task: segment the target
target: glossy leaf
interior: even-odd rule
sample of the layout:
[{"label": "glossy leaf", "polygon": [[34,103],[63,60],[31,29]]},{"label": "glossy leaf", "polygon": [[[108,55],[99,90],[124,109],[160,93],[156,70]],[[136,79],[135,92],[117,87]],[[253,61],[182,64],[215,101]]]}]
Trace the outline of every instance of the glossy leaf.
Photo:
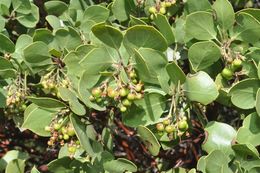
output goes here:
[{"label": "glossy leaf", "polygon": [[154,156],[157,156],[159,154],[160,148],[161,147],[159,143],[153,133],[147,128],[143,126],[138,126],[137,128],[137,132],[141,139],[145,144],[148,148],[149,152]]},{"label": "glossy leaf", "polygon": [[127,171],[134,172],[138,171],[137,170],[137,166],[135,164],[128,160],[123,158],[118,158],[120,159],[109,161],[104,163],[104,169],[109,172],[118,173],[123,173]]},{"label": "glossy leaf", "polygon": [[0,33],[0,41],[1,43],[0,48],[0,52],[4,53],[8,52],[11,53],[15,51],[15,46],[13,42],[6,36],[4,34]]},{"label": "glossy leaf", "polygon": [[65,106],[67,105],[62,102],[58,100],[52,98],[44,97],[28,97],[28,100],[35,104],[36,105],[40,107],[47,108],[62,108],[67,107]]},{"label": "glossy leaf", "polygon": [[206,105],[214,101],[218,96],[219,95],[216,84],[214,82],[207,73],[201,71],[195,74],[190,74],[188,75],[185,83],[184,84],[184,92],[187,97],[192,101],[196,101]]},{"label": "glossy leaf", "polygon": [[212,14],[208,12],[204,12],[200,11],[198,12],[194,12],[187,16],[186,21],[185,29],[186,33],[193,37],[194,38],[200,40],[205,40],[216,39],[216,35],[217,35],[216,31],[214,27],[214,23]]},{"label": "glossy leaf", "polygon": [[249,109],[254,108],[256,100],[256,97],[257,91],[260,86],[260,80],[256,79],[247,79],[238,83],[231,88],[229,94],[230,94],[232,103],[236,106],[242,109]]},{"label": "glossy leaf", "polygon": [[183,84],[185,82],[186,78],[186,77],[183,71],[182,70],[176,63],[173,62],[169,64],[166,67],[166,69],[171,81],[172,81],[177,87],[178,83]]},{"label": "glossy leaf", "polygon": [[192,66],[195,71],[197,71],[202,70],[214,64],[221,56],[221,52],[220,47],[213,42],[211,41],[205,41],[201,42],[198,42],[192,45],[189,50],[188,52],[188,56]]}]

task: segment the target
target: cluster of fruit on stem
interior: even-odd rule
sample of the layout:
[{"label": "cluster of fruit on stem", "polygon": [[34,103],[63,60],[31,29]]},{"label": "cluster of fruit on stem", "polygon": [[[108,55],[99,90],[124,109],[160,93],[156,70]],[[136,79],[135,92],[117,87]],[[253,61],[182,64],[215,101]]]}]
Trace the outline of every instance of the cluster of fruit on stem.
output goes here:
[{"label": "cluster of fruit on stem", "polygon": [[7,90],[6,107],[6,108],[4,112],[6,116],[15,115],[22,115],[25,110],[27,107],[26,103],[26,99],[27,91],[29,90],[20,87],[14,84],[12,84],[7,87],[8,92]]},{"label": "cluster of fruit on stem", "polygon": [[242,67],[242,60],[237,58],[230,62],[229,63],[222,71],[221,74],[225,79],[230,80],[234,77],[234,73],[240,71]]},{"label": "cluster of fruit on stem", "polygon": [[143,95],[143,85],[141,81],[139,80],[138,82],[137,76],[134,70],[132,68],[128,73],[128,77],[130,80],[128,84],[123,84],[123,83],[119,81],[119,84],[115,87],[111,86],[110,87],[108,82],[106,82],[102,83],[99,87],[93,88],[91,92],[92,95],[89,97],[90,101],[95,102],[104,106],[111,106],[115,104],[117,105],[121,112],[126,112],[128,107],[130,107],[133,101],[136,100],[142,99]]},{"label": "cluster of fruit on stem", "polygon": [[150,7],[149,9],[149,13],[151,14],[150,18],[152,19],[155,17],[153,16],[159,13],[164,15],[165,13],[166,15],[167,9],[168,8],[175,4],[177,2],[174,0],[165,0],[163,1],[158,1],[155,5]]},{"label": "cluster of fruit on stem", "polygon": [[68,88],[71,84],[69,79],[64,75],[65,76],[61,76],[57,73],[58,74],[53,74],[52,72],[42,77],[41,84],[45,91],[52,93],[53,95],[57,95],[58,93],[58,88],[61,87]]},{"label": "cluster of fruit on stem", "polygon": [[[53,147],[57,145],[64,146],[66,142],[67,144],[68,148],[68,152],[72,158],[75,153],[77,148],[80,148],[80,144],[76,136],[74,128],[72,124],[66,121],[65,122],[63,117],[59,118],[56,117],[51,123],[50,125],[45,127],[45,131],[50,132],[51,134],[51,136],[48,142],[49,147]],[[69,113],[69,110],[67,109],[63,110],[61,110],[58,114],[58,116],[63,116]]]},{"label": "cluster of fruit on stem", "polygon": [[173,140],[176,136],[181,136],[182,134],[188,130],[189,126],[187,122],[187,120],[186,116],[182,116],[182,117],[177,120],[179,121],[173,121],[172,118],[169,118],[165,119],[161,122],[156,124],[156,128],[158,132],[159,135],[163,135],[166,132],[169,137],[170,135]]}]

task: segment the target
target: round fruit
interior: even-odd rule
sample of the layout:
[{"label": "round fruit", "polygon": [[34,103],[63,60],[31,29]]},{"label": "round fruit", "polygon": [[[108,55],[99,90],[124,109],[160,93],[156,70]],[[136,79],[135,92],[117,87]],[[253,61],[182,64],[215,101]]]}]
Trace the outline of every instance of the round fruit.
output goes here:
[{"label": "round fruit", "polygon": [[132,70],[129,74],[130,78],[135,78],[136,77],[136,73],[133,71]]},{"label": "round fruit", "polygon": [[188,125],[187,121],[182,120],[178,122],[178,129],[181,131],[186,131],[188,129]]},{"label": "round fruit", "polygon": [[109,92],[108,90],[108,96],[111,98],[115,98],[118,94],[118,92],[114,90],[110,90]]},{"label": "round fruit", "polygon": [[165,2],[161,2],[160,6],[162,7],[166,7],[166,3]]},{"label": "round fruit", "polygon": [[135,99],[135,94],[131,93],[130,92],[127,96],[127,99],[131,101]]},{"label": "round fruit", "polygon": [[95,98],[92,94],[89,98],[90,101],[94,101],[95,99]]},{"label": "round fruit", "polygon": [[68,134],[64,134],[63,137],[64,140],[68,140],[69,139],[69,135]]},{"label": "round fruit", "polygon": [[27,107],[24,103],[21,108],[24,112],[25,111]]},{"label": "round fruit", "polygon": [[75,135],[75,131],[73,127],[68,127],[67,129],[69,137],[70,136],[74,136]]},{"label": "round fruit", "polygon": [[93,96],[97,98],[100,97],[102,92],[100,88],[96,88],[92,89],[92,92],[91,92]]},{"label": "round fruit", "polygon": [[236,59],[232,62],[232,66],[233,66],[235,70],[241,68],[242,66],[242,61],[240,59]]},{"label": "round fruit", "polygon": [[62,134],[67,134],[68,132],[67,128],[66,127],[62,127],[61,130]]},{"label": "round fruit", "polygon": [[121,112],[126,112],[127,108],[125,106],[121,106],[120,109]]},{"label": "round fruit", "polygon": [[68,146],[68,151],[71,153],[75,153],[76,151],[76,147],[72,146],[70,146],[69,148]]},{"label": "round fruit", "polygon": [[138,84],[135,86],[135,90],[138,92],[140,92],[142,89],[142,84]]},{"label": "round fruit", "polygon": [[156,8],[152,6],[152,7],[149,8],[149,13],[154,14],[156,12]]},{"label": "round fruit", "polygon": [[165,128],[165,130],[167,133],[171,133],[175,131],[175,127],[172,125],[167,125]]},{"label": "round fruit", "polygon": [[166,2],[165,5],[165,7],[169,7],[173,4],[170,2]]},{"label": "round fruit", "polygon": [[125,97],[129,92],[129,90],[125,88],[121,88],[119,91],[119,93],[121,97]]},{"label": "round fruit", "polygon": [[229,80],[232,79],[233,73],[230,69],[226,68],[224,68],[221,73],[223,77]]},{"label": "round fruit", "polygon": [[100,103],[102,100],[102,98],[97,98],[96,101],[98,103]]},{"label": "round fruit", "polygon": [[163,124],[165,125],[169,125],[170,124],[170,120],[169,119],[165,119],[164,121],[163,119]]},{"label": "round fruit", "polygon": [[44,130],[45,128],[45,131],[50,132],[51,130],[50,126],[45,126]]},{"label": "round fruit", "polygon": [[142,99],[143,95],[141,93],[137,93],[135,97],[137,98],[135,99]]},{"label": "round fruit", "polygon": [[164,125],[162,123],[158,123],[157,125],[156,123],[156,129],[161,132],[164,131]]},{"label": "round fruit", "polygon": [[165,7],[161,7],[160,9],[160,13],[163,14],[167,13],[166,12],[166,11]]},{"label": "round fruit", "polygon": [[123,105],[126,106],[131,106],[131,102],[127,99],[124,99],[122,102]]},{"label": "round fruit", "polygon": [[54,127],[55,130],[59,130],[61,128],[61,124],[55,123],[53,127]]}]

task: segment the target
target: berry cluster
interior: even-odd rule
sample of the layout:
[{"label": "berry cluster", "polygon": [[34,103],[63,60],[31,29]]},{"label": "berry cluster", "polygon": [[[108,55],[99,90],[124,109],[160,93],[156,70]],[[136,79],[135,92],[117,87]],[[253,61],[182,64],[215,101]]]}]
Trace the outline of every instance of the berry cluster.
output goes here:
[{"label": "berry cluster", "polygon": [[26,104],[26,96],[27,94],[25,89],[19,88],[15,85],[10,85],[8,88],[7,96],[6,101],[6,105],[7,107],[5,111],[5,115],[11,115],[15,114],[18,115],[23,114],[23,113],[27,107]]},{"label": "berry cluster", "polygon": [[167,10],[167,8],[168,8],[175,4],[177,2],[174,0],[165,0],[161,2],[160,0],[159,2],[154,5],[156,6],[152,6],[149,8],[149,12],[151,15],[151,19],[158,13],[162,14],[166,14]]},{"label": "berry cluster", "polygon": [[63,87],[68,88],[71,84],[68,78],[67,77],[63,77],[56,75],[52,75],[52,73],[48,73],[47,75],[43,76],[42,81],[41,79],[41,84],[46,91],[50,92],[54,95],[58,94],[57,93],[58,87]]},{"label": "berry cluster", "polygon": [[[57,116],[52,122],[50,125],[45,127],[45,131],[50,132],[51,134],[51,136],[48,142],[48,144],[50,147],[54,147],[57,145],[64,146],[66,142],[68,146],[68,151],[69,153],[72,158],[76,151],[76,149],[80,147],[80,144],[76,136],[74,128],[71,123],[69,123],[63,118],[58,119]],[[58,113],[63,115],[68,114],[69,110],[65,109]]]},{"label": "berry cluster", "polygon": [[169,135],[173,137],[177,135],[180,136],[187,130],[189,126],[187,122],[187,118],[184,116],[180,118],[179,121],[173,122],[171,118],[168,118],[159,123],[156,124],[156,128],[159,134],[162,135],[163,135],[165,131],[168,135]]},{"label": "berry cluster", "polygon": [[234,59],[236,60],[231,61],[229,65],[224,68],[221,73],[221,74],[225,79],[230,80],[233,78],[234,74],[234,72],[237,72],[241,70],[242,66],[242,61],[239,59]]},{"label": "berry cluster", "polygon": [[128,72],[128,77],[130,78],[130,82],[127,84],[123,84],[123,83],[119,81],[119,84],[115,87],[111,86],[106,82],[102,83],[99,87],[93,88],[91,92],[92,95],[89,97],[90,101],[95,102],[101,105],[106,106],[110,106],[112,102],[114,104],[112,105],[117,105],[121,112],[125,112],[127,111],[127,107],[130,107],[133,101],[136,100],[141,99],[143,96],[143,85],[141,81],[139,80],[138,82],[137,76],[134,70],[132,70]]}]

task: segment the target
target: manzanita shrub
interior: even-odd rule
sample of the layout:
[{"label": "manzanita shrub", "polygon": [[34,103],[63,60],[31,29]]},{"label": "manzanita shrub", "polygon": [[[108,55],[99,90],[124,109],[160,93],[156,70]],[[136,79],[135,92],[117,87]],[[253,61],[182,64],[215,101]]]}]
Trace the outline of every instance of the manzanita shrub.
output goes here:
[{"label": "manzanita shrub", "polygon": [[[34,1],[30,0],[0,0],[0,7],[0,109],[1,116],[13,120],[20,131],[29,130],[40,136],[49,138],[48,144],[49,148],[60,148],[59,157],[48,164],[48,171],[56,173],[62,172],[113,173],[136,172],[159,172],[246,173],[260,173],[260,165],[259,151],[260,139],[260,10],[256,8],[244,8],[253,6],[252,1],[204,0],[116,0],[111,1],[67,0]],[[28,154],[13,150],[0,159],[0,170],[9,173],[24,172]],[[30,172],[35,173],[39,172],[35,166]],[[149,163],[142,163],[144,157],[149,159]],[[178,151],[186,148],[183,155]]]}]

